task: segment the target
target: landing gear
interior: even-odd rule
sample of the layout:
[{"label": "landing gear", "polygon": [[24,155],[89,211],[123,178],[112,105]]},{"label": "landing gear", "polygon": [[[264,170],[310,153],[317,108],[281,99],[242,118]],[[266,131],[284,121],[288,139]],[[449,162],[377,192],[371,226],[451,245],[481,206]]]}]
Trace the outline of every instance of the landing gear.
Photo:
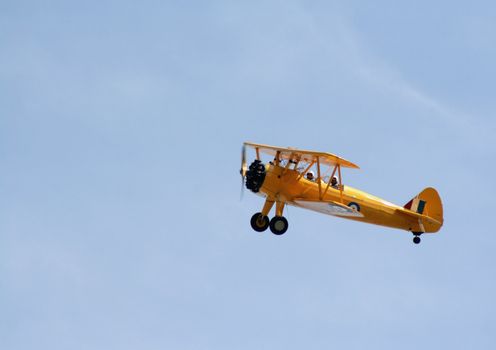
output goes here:
[{"label": "landing gear", "polygon": [[[268,198],[265,203],[261,212],[255,213],[252,217],[250,222],[253,229],[258,232],[263,232],[269,227],[272,232],[276,235],[282,235],[287,231],[288,227],[288,222],[286,218],[282,216],[283,211],[285,203]],[[276,204],[276,215],[269,221],[268,215],[270,211],[274,204]]]},{"label": "landing gear", "polygon": [[285,233],[287,231],[288,227],[288,222],[286,218],[282,216],[274,216],[270,221],[270,230],[276,235],[281,235]]},{"label": "landing gear", "polygon": [[420,235],[423,233],[421,232],[413,232],[414,236],[413,241],[415,244],[419,244],[421,242]]},{"label": "landing gear", "polygon": [[262,232],[266,230],[269,226],[269,218],[261,213],[259,212],[260,213],[255,213],[252,217],[250,222],[253,229],[258,232]]}]

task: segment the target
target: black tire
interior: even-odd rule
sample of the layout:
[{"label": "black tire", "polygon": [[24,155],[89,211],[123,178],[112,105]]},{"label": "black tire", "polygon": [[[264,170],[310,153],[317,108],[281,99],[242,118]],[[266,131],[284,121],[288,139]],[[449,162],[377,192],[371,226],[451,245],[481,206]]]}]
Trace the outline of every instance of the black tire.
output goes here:
[{"label": "black tire", "polygon": [[281,235],[285,233],[287,231],[288,227],[288,222],[286,218],[281,216],[276,216],[271,219],[270,224],[270,230],[276,235]]},{"label": "black tire", "polygon": [[253,215],[250,221],[251,226],[254,230],[258,232],[262,232],[266,230],[269,226],[269,219],[267,216],[263,216],[262,213],[258,212]]},{"label": "black tire", "polygon": [[413,241],[415,244],[419,244],[421,241],[420,237],[419,236],[415,236],[413,239]]}]

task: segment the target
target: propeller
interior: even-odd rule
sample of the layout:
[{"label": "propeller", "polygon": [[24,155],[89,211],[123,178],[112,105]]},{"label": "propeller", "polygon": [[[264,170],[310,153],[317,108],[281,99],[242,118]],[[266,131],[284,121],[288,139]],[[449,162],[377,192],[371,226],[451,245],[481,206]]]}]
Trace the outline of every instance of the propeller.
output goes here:
[{"label": "propeller", "polygon": [[246,155],[246,146],[243,144],[241,152],[241,167],[240,171],[241,177],[241,189],[240,200],[243,199],[244,192],[244,188],[245,178],[247,172]]}]

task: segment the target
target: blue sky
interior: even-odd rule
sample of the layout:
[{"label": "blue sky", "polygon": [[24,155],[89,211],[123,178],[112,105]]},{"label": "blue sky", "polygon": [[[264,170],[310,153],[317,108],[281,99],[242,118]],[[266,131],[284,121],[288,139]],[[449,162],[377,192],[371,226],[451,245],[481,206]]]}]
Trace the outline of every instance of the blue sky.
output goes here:
[{"label": "blue sky", "polygon": [[[334,347],[350,349],[495,348],[495,266],[492,210],[495,191],[494,91],[496,51],[496,6],[491,2],[419,2],[297,1],[204,2],[142,1],[21,1],[0,2],[0,311],[0,342],[2,349],[318,349]],[[428,185],[438,189],[444,202],[445,224],[439,235],[426,236],[418,247],[405,232],[347,221],[295,208],[287,210],[290,229],[283,237],[252,232],[248,218],[262,207],[262,199],[247,192],[240,203],[239,155],[243,140],[333,152],[361,165],[361,170],[344,172],[344,182],[401,205]]]}]

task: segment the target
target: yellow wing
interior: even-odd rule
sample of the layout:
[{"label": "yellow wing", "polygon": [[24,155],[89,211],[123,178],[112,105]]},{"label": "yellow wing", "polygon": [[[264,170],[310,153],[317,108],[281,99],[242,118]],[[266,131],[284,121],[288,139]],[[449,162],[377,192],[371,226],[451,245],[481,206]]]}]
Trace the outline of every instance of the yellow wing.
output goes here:
[{"label": "yellow wing", "polygon": [[363,217],[363,214],[356,210],[343,204],[330,200],[314,200],[300,199],[296,199],[288,203],[301,207],[322,213],[330,215],[346,217]]},{"label": "yellow wing", "polygon": [[275,157],[278,152],[281,160],[288,160],[289,158],[298,159],[309,163],[314,162],[318,158],[321,164],[332,166],[339,165],[342,167],[359,169],[359,166],[345,159],[330,153],[296,149],[297,148],[285,147],[279,147],[248,142],[245,142],[244,145],[254,148],[257,152],[261,152]]}]

